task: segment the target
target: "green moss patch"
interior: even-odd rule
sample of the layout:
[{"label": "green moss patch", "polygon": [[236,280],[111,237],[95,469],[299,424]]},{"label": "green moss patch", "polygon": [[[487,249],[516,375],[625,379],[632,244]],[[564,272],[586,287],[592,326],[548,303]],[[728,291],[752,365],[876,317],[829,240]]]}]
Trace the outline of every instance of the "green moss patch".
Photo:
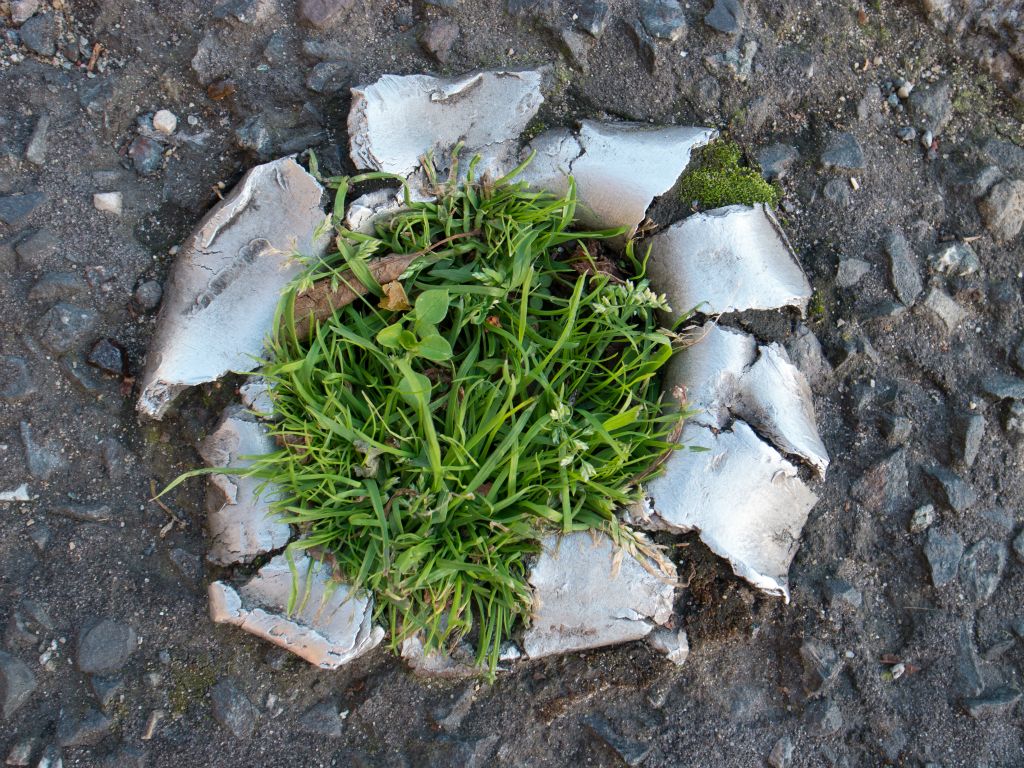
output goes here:
[{"label": "green moss patch", "polygon": [[758,203],[765,203],[774,206],[778,203],[779,191],[775,186],[764,180],[757,169],[741,165],[742,151],[736,143],[720,140],[707,145],[701,152],[697,167],[687,172],[680,182],[680,196],[686,202],[697,201],[703,208],[715,208],[733,204],[752,205]]}]

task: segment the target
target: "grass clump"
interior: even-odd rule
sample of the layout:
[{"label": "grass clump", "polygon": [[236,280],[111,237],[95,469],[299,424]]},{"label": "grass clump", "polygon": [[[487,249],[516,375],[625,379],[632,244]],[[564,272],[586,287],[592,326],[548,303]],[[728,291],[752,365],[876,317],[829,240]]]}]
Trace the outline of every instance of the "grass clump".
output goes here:
[{"label": "grass clump", "polygon": [[[471,168],[468,182],[445,188],[436,202],[407,202],[408,210],[380,223],[369,237],[344,229],[338,221],[349,179],[327,179],[336,188],[336,248],[285,294],[279,309],[279,329],[261,374],[271,382],[277,420],[270,426],[282,449],[261,459],[249,470],[281,489],[274,508],[305,535],[296,545],[329,555],[344,579],[375,594],[377,615],[389,628],[392,645],[421,632],[428,650],[450,646],[467,636],[476,641],[477,661],[494,673],[501,645],[516,624],[529,618],[533,598],[527,581],[528,563],[546,533],[603,530],[628,550],[652,551],[641,537],[618,523],[616,509],[641,497],[641,485],[675,446],[685,409],[661,403],[659,373],[673,352],[674,334],[659,327],[655,312],[666,307],[644,279],[644,264],[627,248],[625,264],[633,277],[620,276],[603,254],[606,239],[622,231],[573,233],[574,190],[561,199],[504,180],[473,182]],[[313,286],[350,279],[353,274],[372,291],[313,327],[308,339],[296,332],[295,298]],[[422,252],[395,284],[377,285],[368,269],[376,256]]]},{"label": "grass clump", "polygon": [[733,204],[752,205],[756,203],[764,203],[775,206],[779,198],[779,189],[765,180],[755,168],[740,165],[742,151],[737,143],[719,139],[702,149],[699,166],[685,174],[680,183],[680,197],[687,202],[696,201],[705,208],[715,208]]}]

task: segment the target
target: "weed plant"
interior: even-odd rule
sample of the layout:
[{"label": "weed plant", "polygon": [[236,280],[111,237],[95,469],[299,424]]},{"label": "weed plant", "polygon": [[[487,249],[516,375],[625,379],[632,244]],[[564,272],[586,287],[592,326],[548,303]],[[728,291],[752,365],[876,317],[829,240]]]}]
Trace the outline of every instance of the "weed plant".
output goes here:
[{"label": "weed plant", "polygon": [[[285,293],[278,311],[278,329],[261,372],[271,385],[276,419],[270,427],[281,447],[247,470],[277,487],[276,511],[304,533],[295,546],[327,556],[347,582],[371,591],[394,646],[420,632],[427,649],[447,648],[468,636],[476,642],[477,662],[493,676],[501,648],[517,621],[529,621],[532,603],[527,569],[546,533],[603,530],[628,551],[652,551],[640,536],[619,523],[615,510],[640,498],[641,484],[675,447],[685,409],[661,403],[659,373],[672,354],[675,334],[660,327],[655,313],[668,307],[644,279],[644,264],[628,246],[618,266],[632,277],[618,277],[601,252],[619,231],[574,233],[575,191],[560,199],[506,179],[474,181],[472,167],[465,181],[444,186],[435,202],[406,202],[407,210],[379,223],[371,236],[344,229],[339,219],[352,178],[326,179],[335,190],[335,248]],[[329,280],[334,286],[354,276],[372,291],[313,327],[307,339],[296,331],[295,296]],[[369,270],[374,257],[422,252],[395,284],[378,285]]]}]

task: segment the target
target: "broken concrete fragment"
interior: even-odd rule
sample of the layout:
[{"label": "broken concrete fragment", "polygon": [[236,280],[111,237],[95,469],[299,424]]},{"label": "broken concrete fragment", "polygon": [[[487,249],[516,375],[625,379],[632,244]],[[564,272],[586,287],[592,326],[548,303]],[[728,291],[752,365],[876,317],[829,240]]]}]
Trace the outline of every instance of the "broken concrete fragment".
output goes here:
[{"label": "broken concrete fragment", "polygon": [[788,568],[796,552],[802,528],[817,498],[798,477],[796,468],[760,439],[746,423],[737,419],[730,430],[717,433],[698,424],[688,423],[684,428],[681,440],[682,445],[708,448],[702,452],[677,451],[666,463],[664,473],[650,482],[647,489],[655,513],[647,525],[677,532],[699,531],[702,540],[717,554],[729,560],[735,573],[759,588],[789,600]]},{"label": "broken concrete fragment", "polygon": [[542,541],[542,553],[530,572],[529,581],[535,591],[531,625],[524,634],[523,644],[526,655],[533,658],[627,642],[645,637],[658,625],[666,624],[672,614],[675,574],[668,562],[659,565],[645,555],[634,556],[616,546],[607,535],[577,532],[563,536],[551,535]]},{"label": "broken concrete fragment", "polygon": [[386,74],[373,84],[352,89],[352,105],[348,120],[351,159],[357,168],[381,170],[409,177],[420,167],[420,159],[429,152],[442,172],[451,167],[451,148],[462,143],[463,168],[478,153],[482,159],[478,170],[500,173],[511,169],[518,146],[518,138],[544,101],[541,92],[542,73],[538,71],[485,71],[450,80],[424,75],[399,76]]},{"label": "broken concrete fragment", "polygon": [[582,226],[600,228],[627,227],[626,237],[633,236],[654,199],[670,190],[688,165],[692,151],[713,139],[716,133],[713,129],[681,126],[652,126],[635,123],[606,123],[583,120],[576,138],[563,129],[540,134],[524,151],[523,159],[536,149],[537,155],[520,177],[531,185],[562,196],[568,191],[569,175],[575,179],[578,200],[576,219]]},{"label": "broken concrete fragment", "polygon": [[[249,581],[238,588],[219,580],[209,585],[210,613],[214,622],[231,624],[295,653],[312,664],[325,669],[335,669],[376,647],[384,637],[384,630],[372,623],[373,605],[371,596],[355,592],[348,586],[332,579],[328,568],[306,555],[294,557],[294,573],[286,555],[277,555]],[[295,604],[289,612],[289,603],[293,588],[298,589]]]},{"label": "broken concrete fragment", "polygon": [[802,457],[823,477],[830,460],[817,430],[811,391],[805,377],[790,361],[788,355],[780,345],[758,346],[753,336],[721,327],[709,321],[700,330],[699,339],[672,359],[666,374],[666,391],[681,385],[687,393],[688,404],[699,411],[690,421],[718,430],[726,428],[734,418],[742,419],[767,435],[780,451]]},{"label": "broken concrete fragment", "polygon": [[295,253],[318,259],[326,248],[327,238],[319,234],[326,217],[321,206],[322,186],[289,156],[251,169],[231,193],[211,211],[181,249],[165,291],[156,332],[142,379],[138,410],[154,418],[160,419],[178,393],[192,385],[215,380],[230,371],[247,372],[256,367],[272,324],[281,291],[305,267]]},{"label": "broken concrete fragment", "polygon": [[369,192],[355,199],[349,206],[345,215],[345,226],[352,231],[362,234],[373,234],[376,222],[380,217],[393,215],[405,209],[403,193],[401,189],[389,187]]},{"label": "broken concrete fragment", "polygon": [[477,677],[484,673],[484,668],[476,665],[473,649],[463,642],[451,653],[438,649],[427,652],[420,636],[412,636],[402,641],[401,656],[416,674],[433,677],[454,678]]},{"label": "broken concrete fragment", "polygon": [[[262,481],[257,478],[225,474],[209,475],[209,492],[207,496],[207,532],[210,538],[206,556],[210,562],[220,565],[249,562],[259,555],[279,549],[288,543],[291,533],[289,525],[271,516],[270,504],[276,491],[271,486],[258,493]],[[253,460],[239,458],[243,456],[257,456],[275,451],[275,445],[265,426],[239,406],[229,406],[216,430],[199,446],[199,452],[208,466],[242,469],[251,465]]]},{"label": "broken concrete fragment", "polygon": [[813,291],[778,223],[766,205],[733,205],[690,216],[650,239],[652,248],[647,273],[658,291],[666,294],[675,318],[694,308],[708,315],[755,309],[774,309],[792,305],[804,312]]},{"label": "broken concrete fragment", "polygon": [[667,659],[677,666],[682,666],[688,657],[690,651],[687,633],[683,630],[675,630],[657,626],[646,638],[651,647],[665,655]]}]

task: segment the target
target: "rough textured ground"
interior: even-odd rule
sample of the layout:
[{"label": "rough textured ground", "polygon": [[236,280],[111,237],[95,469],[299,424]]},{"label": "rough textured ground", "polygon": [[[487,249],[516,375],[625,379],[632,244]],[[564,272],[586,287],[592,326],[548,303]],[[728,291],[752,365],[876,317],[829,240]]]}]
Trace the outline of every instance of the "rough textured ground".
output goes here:
[{"label": "rough textured ground", "polygon": [[[927,2],[932,19],[917,4],[743,1],[740,32],[723,33],[706,26],[707,0],[682,5],[687,30],[674,42],[635,32],[635,21],[659,3],[608,2],[607,22],[596,38],[578,31],[599,2],[311,2],[342,11],[321,30],[301,24],[294,0],[231,0],[219,6],[188,0],[3,0],[0,16],[0,492],[27,482],[35,501],[0,506],[0,758],[25,743],[34,767],[47,746],[63,743],[64,766],[471,765],[824,766],[921,765],[1024,765],[1021,703],[1024,573],[1022,544],[1024,411],[984,382],[990,374],[1022,375],[1024,237],[997,242],[978,211],[1024,176],[1024,108],[1008,94],[1021,84],[1021,4]],[[793,604],[764,598],[737,581],[697,541],[677,550],[680,572],[694,574],[679,606],[690,632],[691,659],[677,669],[642,644],[522,665],[493,685],[418,681],[383,649],[335,673],[323,673],[205,617],[201,484],[194,481],[167,499],[179,521],[148,499],[151,490],[199,462],[193,446],[213,426],[231,385],[194,391],[163,424],[137,422],[131,387],[84,362],[95,340],[108,336],[124,346],[131,376],[143,361],[155,316],[136,286],[165,280],[175,246],[228,185],[256,161],[312,146],[329,171],[346,170],[347,87],[379,74],[553,64],[545,126],[598,116],[726,127],[754,158],[778,143],[795,149],[784,169],[781,216],[818,294],[809,323],[829,360],[815,380],[819,421],[833,461],[792,570]],[[139,132],[136,120],[159,109],[172,110],[189,142],[128,148]],[[945,243],[966,238],[978,255],[981,271],[957,278],[936,273],[927,258]],[[932,288],[944,289],[964,315],[951,331],[925,303]],[[121,191],[123,215],[97,211],[93,193]],[[797,322],[740,318],[762,332],[789,335]],[[932,503],[936,520],[926,532],[909,532],[912,512]],[[911,98],[886,101],[897,77],[914,82]],[[1009,229],[1024,216],[1023,203],[997,207]],[[938,466],[957,475],[942,482],[927,473]],[[937,587],[929,559],[950,575]],[[22,15],[40,10],[19,28],[6,12]],[[930,126],[934,141],[926,152],[920,136]]]}]

